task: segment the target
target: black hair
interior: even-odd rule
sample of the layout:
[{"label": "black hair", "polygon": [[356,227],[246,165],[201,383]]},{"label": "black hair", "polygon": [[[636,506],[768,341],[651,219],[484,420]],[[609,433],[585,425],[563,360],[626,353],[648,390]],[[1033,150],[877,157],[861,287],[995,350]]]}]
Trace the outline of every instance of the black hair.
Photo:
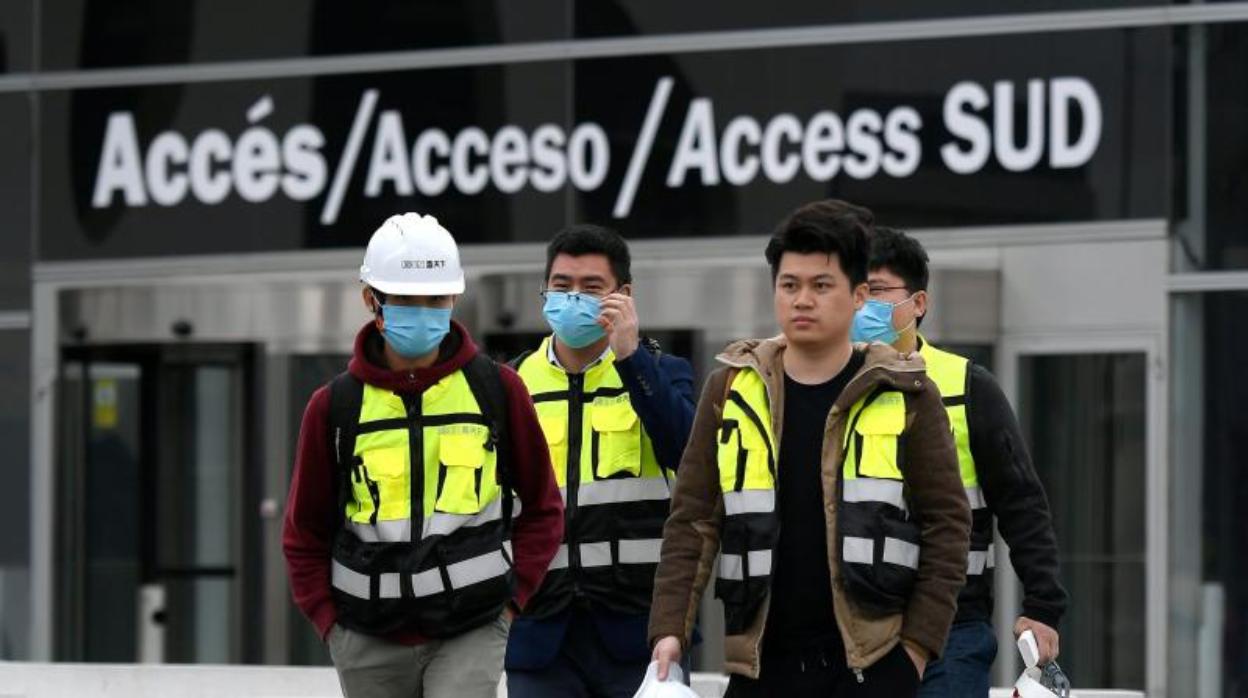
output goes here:
[{"label": "black hair", "polygon": [[554,259],[560,254],[566,254],[574,257],[593,254],[601,254],[607,258],[618,285],[631,284],[631,257],[627,243],[615,230],[594,224],[576,224],[565,228],[558,232],[548,245],[544,280],[549,279]]},{"label": "black hair", "polygon": [[805,204],[788,215],[776,228],[766,247],[765,256],[771,267],[773,282],[778,275],[781,258],[785,252],[804,254],[817,253],[836,254],[841,268],[849,279],[852,288],[866,282],[867,272],[868,239],[875,217],[869,209],[836,199],[826,199]]},{"label": "black hair", "polygon": [[891,227],[877,226],[870,239],[870,256],[867,269],[873,271],[885,268],[900,277],[910,293],[926,290],[929,282],[928,255],[919,242],[900,230]]}]

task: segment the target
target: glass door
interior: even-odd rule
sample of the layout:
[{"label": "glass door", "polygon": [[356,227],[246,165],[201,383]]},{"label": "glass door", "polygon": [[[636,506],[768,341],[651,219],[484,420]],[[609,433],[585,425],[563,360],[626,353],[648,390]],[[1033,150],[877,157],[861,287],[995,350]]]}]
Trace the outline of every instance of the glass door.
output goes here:
[{"label": "glass door", "polygon": [[1146,592],[1146,408],[1145,353],[1107,353],[1023,356],[1019,374],[1020,421],[1037,470],[1047,494],[1058,538],[1062,579],[1071,599],[1061,630],[1061,666],[1082,686],[1143,689],[1145,684]]},{"label": "glass door", "polygon": [[256,469],[247,467],[252,451],[248,416],[252,413],[250,353],[246,347],[194,347],[181,345],[78,348],[66,350],[60,408],[59,527],[58,658],[76,661],[206,663],[242,662],[259,652],[259,642],[241,632],[245,609],[257,604],[259,540],[255,505]]}]

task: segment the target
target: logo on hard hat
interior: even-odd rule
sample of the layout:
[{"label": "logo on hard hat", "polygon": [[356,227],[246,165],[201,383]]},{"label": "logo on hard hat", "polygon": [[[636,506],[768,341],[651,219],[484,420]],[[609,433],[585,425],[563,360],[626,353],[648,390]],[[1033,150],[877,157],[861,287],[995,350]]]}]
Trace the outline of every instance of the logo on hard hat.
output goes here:
[{"label": "logo on hard hat", "polygon": [[447,264],[446,260],[401,260],[400,264],[402,269],[438,269],[445,268]]}]

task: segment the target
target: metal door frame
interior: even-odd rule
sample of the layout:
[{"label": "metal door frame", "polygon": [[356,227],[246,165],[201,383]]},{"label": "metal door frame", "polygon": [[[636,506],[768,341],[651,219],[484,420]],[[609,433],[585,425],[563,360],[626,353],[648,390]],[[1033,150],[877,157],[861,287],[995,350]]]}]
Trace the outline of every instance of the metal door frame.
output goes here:
[{"label": "metal door frame", "polygon": [[[1019,403],[1019,384],[1022,357],[1116,353],[1143,353],[1145,357],[1145,535],[1146,574],[1145,589],[1145,690],[1148,696],[1166,696],[1168,636],[1168,568],[1169,487],[1168,474],[1168,339],[1165,331],[1129,331],[1085,332],[1063,331],[1048,333],[1004,335],[998,345],[996,355],[1001,387],[1017,411]],[[998,635],[1000,673],[996,683],[1010,686],[1020,670],[1011,630],[1021,607],[1020,586],[1007,555],[997,555],[995,625]],[[998,536],[999,550],[1008,550]]]},{"label": "metal door frame", "polygon": [[[259,378],[259,353],[254,346],[240,343],[203,342],[180,344],[141,343],[123,344],[86,344],[61,346],[58,355],[58,373],[64,376],[66,363],[78,363],[84,367],[82,390],[89,391],[88,370],[93,363],[131,364],[140,371],[140,409],[141,429],[151,429],[153,422],[150,411],[161,409],[162,397],[151,381],[159,381],[172,366],[226,366],[239,369],[240,461],[237,467],[236,491],[241,499],[231,530],[237,563],[231,566],[236,593],[231,610],[234,631],[229,639],[230,652],[241,662],[260,660],[261,638],[245,631],[246,608],[261,606],[264,566],[261,554],[260,520],[252,514],[258,511],[262,482],[259,430],[257,426],[258,398],[262,387]],[[185,570],[161,570],[154,535],[156,512],[148,511],[144,503],[142,539],[140,546],[141,583],[147,583],[149,577],[185,576]],[[141,434],[140,470],[150,476],[158,466],[153,460],[165,437],[161,434]],[[54,479],[60,482],[62,461],[56,457],[53,467],[58,470]],[[58,546],[52,553],[58,566],[65,556]],[[55,531],[52,538],[59,541],[63,536]],[[58,516],[56,526],[64,525],[63,519]],[[142,501],[151,502],[151,496],[143,496]]]}]

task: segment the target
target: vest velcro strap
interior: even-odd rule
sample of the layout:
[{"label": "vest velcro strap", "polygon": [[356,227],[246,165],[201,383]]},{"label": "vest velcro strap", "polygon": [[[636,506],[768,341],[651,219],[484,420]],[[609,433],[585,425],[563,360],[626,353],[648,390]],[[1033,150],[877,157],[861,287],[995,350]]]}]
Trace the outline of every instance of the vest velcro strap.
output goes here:
[{"label": "vest velcro strap", "polygon": [[897,480],[870,478],[855,478],[843,480],[843,500],[850,503],[873,502],[888,504],[903,511],[907,510],[904,494],[904,485],[902,481]]},{"label": "vest velcro strap", "polygon": [[968,560],[967,575],[980,575],[984,574],[995,567],[995,551],[993,545],[989,545],[987,550],[979,551],[973,550],[968,553]]},{"label": "vest velcro strap", "polygon": [[670,498],[670,491],[667,481],[663,477],[625,478],[581,483],[578,492],[578,507],[655,500],[666,500]]},{"label": "vest velcro strap", "polygon": [[763,577],[771,575],[772,561],[772,550],[756,550],[748,552],[746,557],[738,554],[720,553],[719,568],[718,576],[723,579],[737,581],[743,581],[747,576],[754,577]]},{"label": "vest velcro strap", "polygon": [[775,490],[744,490],[724,493],[725,515],[730,516],[755,513],[772,513],[775,509]]}]

